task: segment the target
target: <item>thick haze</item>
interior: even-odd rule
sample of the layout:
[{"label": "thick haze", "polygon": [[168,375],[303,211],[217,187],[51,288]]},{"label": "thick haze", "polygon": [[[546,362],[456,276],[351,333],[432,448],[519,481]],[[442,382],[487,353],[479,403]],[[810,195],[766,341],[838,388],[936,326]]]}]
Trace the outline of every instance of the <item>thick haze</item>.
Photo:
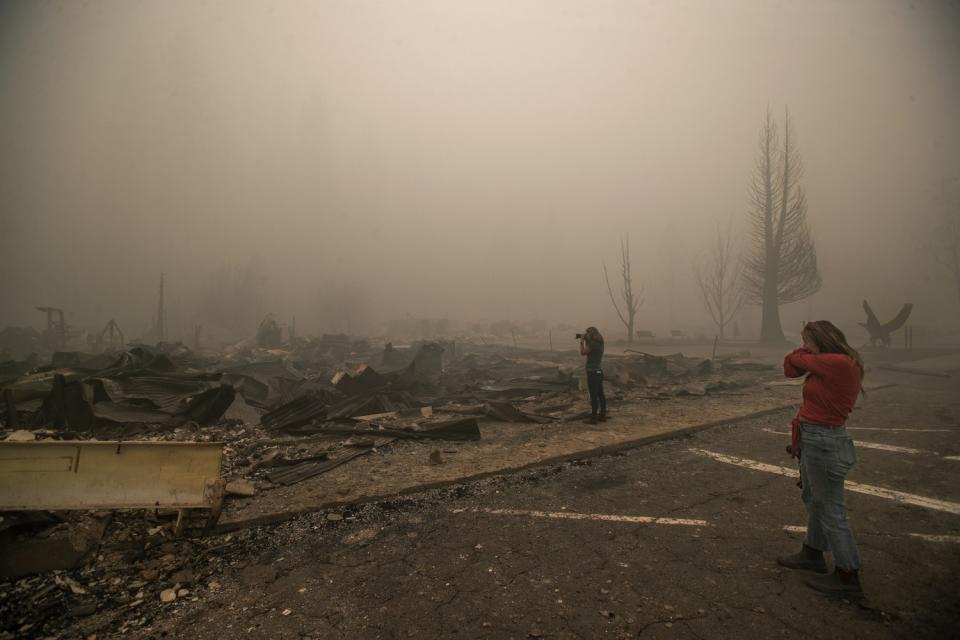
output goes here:
[{"label": "thick haze", "polygon": [[[601,259],[615,272],[621,235],[630,234],[636,279],[647,289],[637,328],[710,330],[692,274],[692,262],[721,222],[744,226],[758,133],[768,105],[779,120],[788,105],[805,167],[808,214],[825,282],[820,294],[782,310],[786,330],[808,317],[860,321],[860,299],[867,297],[884,321],[905,301],[915,301],[917,325],[956,325],[960,310],[955,291],[936,269],[926,228],[939,183],[960,173],[960,2],[850,1],[628,2],[483,0],[216,2],[7,2],[0,2],[0,324],[42,325],[35,305],[62,306],[75,325],[97,329],[114,316],[131,337],[150,327],[160,272],[166,272],[169,321],[175,338],[190,335],[195,324],[250,333],[267,310],[311,333],[323,330],[381,331],[387,320],[405,315],[475,321],[540,319],[595,324],[609,334],[622,335],[602,281]],[[756,331],[760,309],[747,306],[741,315],[745,334]],[[252,283],[248,312],[233,310],[243,281]]]}]

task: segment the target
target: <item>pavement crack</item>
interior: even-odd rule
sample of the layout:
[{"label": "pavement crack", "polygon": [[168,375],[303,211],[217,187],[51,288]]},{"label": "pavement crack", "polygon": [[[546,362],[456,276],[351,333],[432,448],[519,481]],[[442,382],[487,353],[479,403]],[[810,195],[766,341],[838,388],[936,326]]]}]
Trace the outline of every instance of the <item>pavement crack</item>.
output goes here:
[{"label": "pavement crack", "polygon": [[705,617],[707,614],[700,614],[692,616],[670,616],[666,618],[659,618],[646,623],[637,633],[638,638],[651,627],[660,624],[674,623],[700,619]]},{"label": "pavement crack", "polygon": [[667,514],[672,515],[682,512],[686,512],[692,509],[706,505],[721,499],[728,498],[735,496],[740,496],[747,492],[751,492],[769,488],[770,484],[778,480],[780,476],[770,476],[757,484],[746,487],[740,487],[712,495],[703,500],[674,508],[666,511]]}]

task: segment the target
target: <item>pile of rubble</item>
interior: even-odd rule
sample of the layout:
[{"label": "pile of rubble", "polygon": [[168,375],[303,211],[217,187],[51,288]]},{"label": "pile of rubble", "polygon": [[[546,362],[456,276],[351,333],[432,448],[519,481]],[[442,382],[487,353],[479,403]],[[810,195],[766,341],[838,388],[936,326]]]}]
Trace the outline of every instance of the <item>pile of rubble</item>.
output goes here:
[{"label": "pile of rubble", "polygon": [[[481,440],[483,422],[552,424],[585,418],[582,359],[574,352],[520,350],[494,346],[433,342],[373,348],[368,341],[332,335],[296,341],[295,346],[263,348],[252,341],[215,354],[193,352],[181,344],[139,345],[114,354],[55,353],[47,366],[34,357],[0,363],[4,426],[0,441],[131,441],[223,443],[222,469],[227,493],[244,496],[300,482],[400,441],[422,440],[460,442]],[[113,512],[4,512],[0,521],[0,616],[0,637],[38,637],[50,632],[62,616],[84,616],[107,607],[122,619],[121,630],[148,623],[152,606],[197,597],[198,592],[217,589],[204,567],[223,555],[211,552],[211,538],[173,539],[175,510]],[[604,359],[609,398],[622,403],[650,401],[689,395],[742,393],[742,388],[771,372],[769,365],[742,360],[718,360],[629,352]],[[116,577],[117,567],[130,567],[131,575]]]},{"label": "pile of rubble", "polygon": [[[269,535],[266,531],[248,530],[222,536],[190,539],[172,537],[172,520],[150,512],[117,512],[81,515],[75,514],[51,526],[38,522],[17,524],[21,535],[39,542],[79,529],[90,530],[96,538],[90,560],[68,570],[58,569],[0,583],[0,639],[56,637],[90,638],[127,632],[149,625],[184,603],[194,602],[223,588],[217,576],[222,575],[225,566],[236,564],[238,557],[245,557],[261,538]],[[61,520],[45,514],[46,519]]]},{"label": "pile of rubble", "polygon": [[[0,389],[5,400],[6,431],[1,438],[18,429],[20,438],[156,440],[224,442],[226,477],[242,474],[280,484],[290,484],[333,468],[399,438],[459,441],[481,439],[479,421],[553,423],[583,418],[581,360],[572,352],[522,351],[475,345],[466,353],[454,343],[426,342],[406,347],[371,348],[368,341],[329,335],[316,339],[297,341],[296,347],[267,349],[240,344],[215,357],[196,354],[181,344],[133,347],[118,354],[55,353],[49,365],[39,366],[36,358],[0,363]],[[622,402],[735,392],[770,367],[761,363],[630,353],[605,359],[608,395]]]}]

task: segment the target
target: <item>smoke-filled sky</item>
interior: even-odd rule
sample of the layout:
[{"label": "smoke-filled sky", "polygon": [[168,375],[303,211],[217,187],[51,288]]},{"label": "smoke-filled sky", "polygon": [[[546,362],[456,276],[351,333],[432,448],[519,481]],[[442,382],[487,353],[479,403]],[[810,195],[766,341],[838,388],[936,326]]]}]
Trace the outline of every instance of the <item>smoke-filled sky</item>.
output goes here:
[{"label": "smoke-filled sky", "polygon": [[[593,324],[620,333],[602,277],[601,260],[616,272],[620,238],[629,233],[636,280],[646,288],[637,328],[711,330],[693,278],[692,262],[721,224],[744,228],[759,132],[768,107],[781,123],[787,106],[806,170],[803,183],[825,286],[814,298],[783,308],[785,328],[811,317],[858,321],[864,296],[883,317],[913,300],[917,324],[957,324],[957,295],[930,256],[928,226],[939,184],[960,174],[960,1],[815,0],[659,1],[492,0],[43,2],[4,0],[0,13],[0,324],[42,325],[35,304],[65,307],[76,326],[100,327],[112,316],[134,336],[151,325],[160,273],[165,272],[170,324],[184,336],[196,325],[252,324],[268,310],[306,330],[377,331],[390,319],[407,315],[465,321],[526,319]],[[759,309],[748,306],[740,316],[746,330],[759,324]]]}]

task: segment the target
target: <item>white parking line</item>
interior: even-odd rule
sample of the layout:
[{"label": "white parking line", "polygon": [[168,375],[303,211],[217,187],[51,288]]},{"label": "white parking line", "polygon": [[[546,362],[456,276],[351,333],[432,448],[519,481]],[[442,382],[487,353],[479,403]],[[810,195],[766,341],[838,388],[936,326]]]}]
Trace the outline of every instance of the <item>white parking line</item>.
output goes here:
[{"label": "white parking line", "polygon": [[859,447],[884,451],[917,455],[923,455],[940,456],[937,452],[883,444],[858,440],[854,440],[854,444]]},{"label": "white parking line", "polygon": [[[960,536],[948,535],[939,535],[915,533],[908,533],[904,535],[925,540],[925,541],[947,543],[960,544]],[[794,533],[806,533],[806,526],[785,525],[782,530]],[[889,536],[892,537],[900,537],[898,536]]]},{"label": "white parking line", "polygon": [[[558,512],[505,509],[480,509],[469,509],[470,512],[496,515],[520,516],[559,519],[584,520],[667,525],[698,526],[711,526],[706,520],[667,518],[644,516],[634,516],[599,514],[591,514],[563,511]],[[453,513],[461,513],[468,510],[458,509]]]},{"label": "white parking line", "polygon": [[927,541],[936,542],[956,543],[960,544],[960,536],[946,535],[937,535],[914,533],[907,534]]},{"label": "white parking line", "polygon": [[[465,512],[555,519],[580,520],[645,524],[694,526],[702,527],[713,525],[706,520],[692,519],[662,518],[647,516],[633,516],[602,514],[592,514],[564,511],[547,511],[504,509],[472,508],[470,509],[452,509],[451,512],[456,514]],[[908,533],[907,536],[913,537],[933,542],[952,543],[960,544],[960,536],[923,534],[919,533]],[[781,528],[788,532],[802,534],[806,532],[806,526],[786,525]]]},{"label": "white parking line", "polygon": [[[896,446],[858,440],[854,440],[855,445],[859,447],[906,454],[923,455],[939,456],[938,452]],[[762,431],[773,434],[779,435],[790,436],[790,432],[782,432],[764,428]],[[945,459],[955,459],[955,457],[945,457]]]},{"label": "white parking line", "polygon": [[[934,510],[960,515],[960,503],[956,503],[898,491],[881,487],[848,481],[844,484],[847,490]],[[798,470],[727,455],[701,449],[691,448],[691,452],[711,458],[718,461],[747,468],[794,478],[799,477]]]}]

